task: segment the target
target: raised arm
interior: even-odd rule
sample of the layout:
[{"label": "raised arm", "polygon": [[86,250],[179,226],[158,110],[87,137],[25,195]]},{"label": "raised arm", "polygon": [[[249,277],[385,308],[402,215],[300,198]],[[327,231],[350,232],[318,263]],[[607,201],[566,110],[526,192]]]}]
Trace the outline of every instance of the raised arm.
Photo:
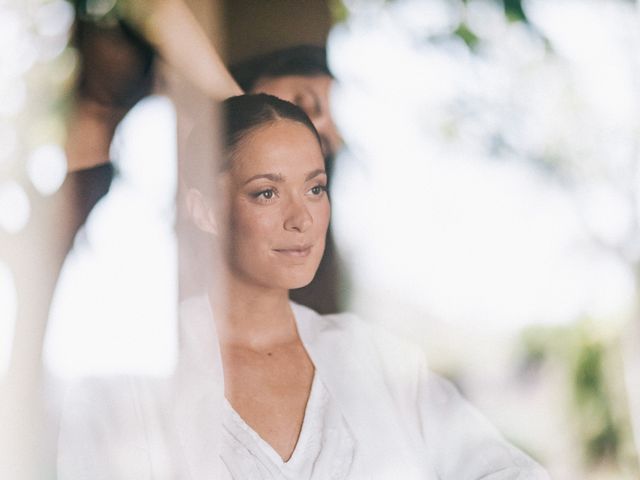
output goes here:
[{"label": "raised arm", "polygon": [[133,24],[166,62],[183,75],[195,86],[215,100],[220,100],[243,93],[230,74],[215,48],[194,16],[183,0],[136,0],[122,3],[123,18]]}]

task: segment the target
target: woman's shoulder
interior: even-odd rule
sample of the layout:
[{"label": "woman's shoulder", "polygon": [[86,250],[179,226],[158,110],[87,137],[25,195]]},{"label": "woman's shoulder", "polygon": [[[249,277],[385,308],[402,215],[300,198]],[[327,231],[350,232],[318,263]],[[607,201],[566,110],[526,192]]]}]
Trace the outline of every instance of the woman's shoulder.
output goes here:
[{"label": "woman's shoulder", "polygon": [[358,359],[365,354],[373,363],[379,367],[379,371],[392,379],[414,379],[423,372],[426,367],[426,358],[424,350],[417,344],[399,335],[385,327],[348,312],[324,315],[320,314],[309,308],[298,304],[292,303],[293,308],[304,343],[325,337],[328,342],[320,342],[330,346],[336,350],[343,349],[342,355],[346,358],[353,357]]},{"label": "woman's shoulder", "polygon": [[298,323],[313,322],[319,331],[331,331],[345,335],[355,335],[367,339],[385,351],[394,352],[402,351],[417,355],[421,350],[417,344],[399,335],[386,327],[370,321],[352,312],[344,312],[328,314],[321,314],[303,305],[291,302],[292,307]]},{"label": "woman's shoulder", "polygon": [[318,356],[334,367],[335,374],[342,376],[345,370],[353,373],[346,388],[349,395],[360,395],[362,391],[375,391],[376,402],[386,397],[390,402],[377,404],[387,415],[401,419],[401,423],[414,429],[417,444],[426,446],[428,451],[428,463],[434,467],[441,478],[511,478],[548,479],[546,472],[527,456],[507,442],[489,421],[464,398],[453,383],[428,368],[425,351],[413,342],[383,327],[351,314],[320,315],[306,307],[296,306],[296,315],[303,315],[302,324],[310,323],[321,339],[313,346],[331,354]]}]

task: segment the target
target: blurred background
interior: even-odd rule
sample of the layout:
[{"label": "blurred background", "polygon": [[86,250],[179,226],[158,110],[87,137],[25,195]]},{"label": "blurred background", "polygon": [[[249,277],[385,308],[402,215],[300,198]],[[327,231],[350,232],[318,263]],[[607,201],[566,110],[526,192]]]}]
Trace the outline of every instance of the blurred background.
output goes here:
[{"label": "blurred background", "polygon": [[[346,145],[337,156],[331,186],[334,232],[343,274],[339,280],[341,306],[422,344],[433,369],[455,381],[467,397],[512,441],[547,467],[553,479],[640,479],[640,45],[640,2],[625,0],[273,0],[193,0],[187,3],[227,64],[282,47],[300,44],[326,45],[332,75],[331,110]],[[177,303],[192,290],[184,272],[185,246],[175,233],[186,220],[176,197],[181,188],[178,166],[195,146],[204,155],[213,150],[209,140],[190,136],[194,122],[211,121],[207,98],[159,58],[135,27],[122,29],[121,18],[135,18],[122,0],[3,0],[0,4],[0,369],[5,400],[12,392],[25,419],[47,418],[55,432],[55,407],[61,394],[47,382],[121,373],[169,375],[178,351]],[[97,204],[87,219],[59,194],[65,187],[68,156],[77,154],[69,139],[78,134],[79,98],[97,99],[100,126],[80,130],[85,141],[98,128],[109,130],[103,152],[112,165],[72,194]],[[83,224],[63,265],[59,254],[69,247],[57,233],[61,224]],[[28,448],[40,448],[19,421],[13,429]],[[101,89],[101,77],[129,87],[115,91]]]}]

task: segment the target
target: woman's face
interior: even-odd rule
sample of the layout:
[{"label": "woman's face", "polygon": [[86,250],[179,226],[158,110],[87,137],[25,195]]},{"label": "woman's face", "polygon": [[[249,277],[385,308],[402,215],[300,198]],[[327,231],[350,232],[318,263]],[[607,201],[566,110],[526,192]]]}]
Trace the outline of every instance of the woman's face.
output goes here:
[{"label": "woman's face", "polygon": [[222,177],[228,202],[226,233],[223,238],[227,247],[227,259],[231,274],[234,279],[268,288],[283,289],[301,288],[313,279],[323,254],[330,215],[330,205],[326,190],[327,181],[321,149],[313,133],[300,123],[288,120],[278,120],[251,132],[236,147],[231,167]]}]

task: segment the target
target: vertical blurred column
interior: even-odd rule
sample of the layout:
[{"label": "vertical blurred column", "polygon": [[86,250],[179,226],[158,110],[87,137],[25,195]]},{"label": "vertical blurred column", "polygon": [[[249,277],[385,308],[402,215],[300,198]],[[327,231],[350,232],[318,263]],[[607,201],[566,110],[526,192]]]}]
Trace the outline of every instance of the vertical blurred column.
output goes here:
[{"label": "vertical blurred column", "polygon": [[[197,229],[191,220],[187,209],[186,196],[190,187],[197,185],[204,195],[211,197],[220,146],[221,128],[216,102],[197,89],[184,78],[170,71],[166,71],[167,92],[174,104],[176,113],[177,135],[178,177],[176,199],[176,231],[178,254],[178,302],[206,292],[208,279],[216,276],[216,251],[213,247],[211,239]],[[219,401],[223,395],[223,383],[220,364],[202,366],[208,374],[192,376],[190,371],[178,375],[173,394],[177,400],[173,408],[176,418],[190,418],[179,434],[194,478],[226,478],[223,466],[217,454],[219,441],[218,416]],[[185,0],[219,54],[225,59],[225,34],[221,19],[223,6],[220,0]],[[181,308],[177,312],[178,318],[179,362],[183,362],[195,350],[215,351],[216,346],[208,343],[213,340],[190,330],[194,326],[188,317],[182,318],[181,314],[190,315]],[[216,355],[205,355],[215,363]],[[194,345],[194,341],[204,343]]]},{"label": "vertical blurred column", "polygon": [[[202,183],[207,184],[206,179],[212,179],[218,151],[220,127],[214,102],[184,78],[172,72],[166,71],[167,91],[175,106],[177,119],[178,171],[178,178],[176,218],[176,230],[178,242],[178,296],[180,300],[202,293],[205,287],[206,269],[214,266],[213,252],[209,248],[207,240],[190,221],[186,207],[185,195],[191,179],[197,179]],[[223,16],[223,4],[218,0],[191,0],[186,2],[193,12],[217,50],[224,56],[225,48],[225,34],[221,20]]]},{"label": "vertical blurred column", "polygon": [[[55,477],[55,449],[50,427],[52,419],[47,414],[47,403],[42,365],[42,344],[45,332],[48,307],[57,269],[55,263],[59,261],[60,253],[41,244],[56,231],[51,222],[41,222],[38,231],[30,231],[18,248],[10,252],[14,267],[13,272],[18,302],[18,308],[12,342],[9,370],[1,380],[0,387],[0,479],[29,480]],[[31,260],[34,255],[37,261]]]},{"label": "vertical blurred column", "polygon": [[[0,35],[2,39],[0,51],[0,138],[0,210],[4,221],[0,222],[0,263],[8,265],[15,294],[16,311],[8,313],[12,318],[0,318],[0,323],[13,325],[3,331],[12,337],[1,341],[2,345],[11,351],[7,371],[0,367],[0,478],[16,480],[51,478],[55,476],[55,440],[47,410],[50,404],[45,401],[45,385],[42,364],[42,347],[51,296],[66,245],[66,238],[59,233],[73,220],[73,212],[68,209],[71,199],[64,195],[55,195],[64,176],[64,157],[59,142],[60,121],[52,106],[61,100],[57,94],[69,80],[74,69],[74,56],[66,49],[74,8],[66,1],[0,2]],[[9,356],[8,352],[1,351],[2,360]],[[55,176],[46,166],[54,167]]]},{"label": "vertical blurred column", "polygon": [[635,444],[636,461],[640,462],[640,262],[636,261],[634,264],[635,282],[635,296],[633,306],[628,321],[626,332],[622,339],[624,370],[624,374],[627,392],[627,400],[631,422],[632,437]]}]

